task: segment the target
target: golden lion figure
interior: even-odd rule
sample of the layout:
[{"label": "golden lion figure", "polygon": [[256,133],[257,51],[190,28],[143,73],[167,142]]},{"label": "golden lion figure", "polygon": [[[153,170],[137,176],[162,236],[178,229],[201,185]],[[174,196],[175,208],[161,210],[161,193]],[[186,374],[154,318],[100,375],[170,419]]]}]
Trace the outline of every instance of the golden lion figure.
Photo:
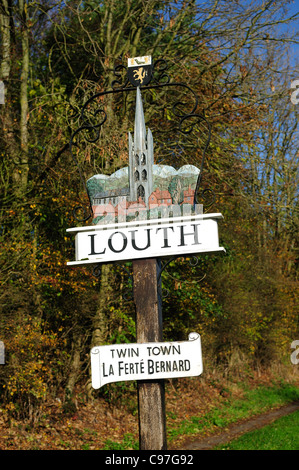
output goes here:
[{"label": "golden lion figure", "polygon": [[135,80],[139,80],[140,82],[140,84],[142,84],[144,79],[146,75],[146,70],[144,70],[141,66],[140,68],[134,71],[134,78]]}]

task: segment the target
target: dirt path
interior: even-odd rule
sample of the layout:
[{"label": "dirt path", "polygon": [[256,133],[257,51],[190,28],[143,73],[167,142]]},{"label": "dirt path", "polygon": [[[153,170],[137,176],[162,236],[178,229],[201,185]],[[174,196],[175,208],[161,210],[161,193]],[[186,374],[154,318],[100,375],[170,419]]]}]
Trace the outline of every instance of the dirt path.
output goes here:
[{"label": "dirt path", "polygon": [[262,427],[271,423],[277,419],[298,410],[299,408],[299,401],[284,406],[278,409],[273,410],[242,422],[232,425],[220,434],[214,435],[201,439],[196,440],[196,438],[188,439],[180,446],[180,450],[210,450],[216,446],[226,443],[240,436],[245,433]]}]

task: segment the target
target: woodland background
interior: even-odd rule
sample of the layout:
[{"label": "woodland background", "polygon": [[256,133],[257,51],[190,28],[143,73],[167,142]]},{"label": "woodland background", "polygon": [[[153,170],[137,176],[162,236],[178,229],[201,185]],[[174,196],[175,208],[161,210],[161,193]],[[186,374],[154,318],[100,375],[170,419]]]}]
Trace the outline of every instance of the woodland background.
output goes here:
[{"label": "woodland background", "polygon": [[[163,299],[164,340],[186,340],[191,330],[202,334],[203,354],[207,367],[228,370],[236,357],[248,368],[267,367],[274,361],[289,363],[291,341],[298,339],[298,154],[298,107],[291,102],[291,81],[299,78],[292,46],[298,37],[298,17],[290,9],[295,2],[231,0],[188,1],[126,0],[87,1],[71,0],[0,0],[0,79],[5,83],[5,104],[0,106],[0,174],[1,182],[0,243],[1,289],[0,340],[4,342],[6,364],[0,366],[0,408],[13,417],[37,423],[46,403],[58,398],[71,407],[77,393],[82,393],[88,399],[101,397],[112,404],[133,384],[113,384],[95,392],[90,385],[89,352],[93,345],[135,341],[134,304],[125,271],[118,266],[105,266],[97,278],[90,267],[67,268],[66,262],[74,259],[74,239],[65,232],[67,228],[83,225],[74,218],[74,209],[87,202],[79,171],[69,150],[69,140],[80,124],[80,109],[91,95],[111,88],[115,66],[126,63],[128,57],[152,55],[153,60],[166,59],[171,80],[188,84],[199,97],[197,112],[210,121],[212,132],[203,173],[202,188],[214,190],[216,198],[212,206],[198,194],[206,212],[221,212],[225,218],[219,223],[220,245],[226,248],[226,255],[201,255],[196,266],[183,259],[176,260],[164,271],[162,280],[166,295]],[[97,104],[108,115],[98,140],[90,144],[88,135],[81,135],[73,149],[84,180],[96,173],[110,174],[127,164],[128,153],[127,134],[133,131],[134,97],[131,93],[100,98]],[[153,131],[156,162],[179,167],[187,163],[199,166],[207,134],[203,122],[196,123],[195,136],[179,132],[173,106],[178,98],[177,92],[154,89],[143,94],[146,123]],[[180,106],[192,106],[192,97],[185,95]],[[103,118],[100,110],[95,118]]]}]

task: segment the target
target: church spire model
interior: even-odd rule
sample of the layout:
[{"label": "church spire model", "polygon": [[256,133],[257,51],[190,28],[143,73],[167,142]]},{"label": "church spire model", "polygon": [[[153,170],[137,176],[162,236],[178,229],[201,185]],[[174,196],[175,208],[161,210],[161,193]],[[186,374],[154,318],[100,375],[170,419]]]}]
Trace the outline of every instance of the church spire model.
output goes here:
[{"label": "church spire model", "polygon": [[134,142],[132,138],[131,133],[129,133],[129,172],[130,194],[130,200],[139,202],[143,201],[147,208],[149,203],[149,197],[153,191],[153,176],[152,174],[154,161],[153,154],[153,137],[149,128],[147,133],[145,123],[140,87],[137,87],[136,96],[135,124],[134,133]]}]

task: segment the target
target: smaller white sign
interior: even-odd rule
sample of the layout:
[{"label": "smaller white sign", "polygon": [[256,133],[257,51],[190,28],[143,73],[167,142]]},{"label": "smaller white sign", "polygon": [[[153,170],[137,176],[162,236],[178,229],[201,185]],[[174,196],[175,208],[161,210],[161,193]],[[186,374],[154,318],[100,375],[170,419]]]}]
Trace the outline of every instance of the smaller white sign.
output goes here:
[{"label": "smaller white sign", "polygon": [[157,342],[98,346],[91,349],[91,365],[92,385],[95,390],[108,383],[123,381],[138,380],[147,380],[197,376],[201,374],[203,369],[202,363],[201,340],[199,334],[193,332],[189,334],[189,340],[180,342]]}]

